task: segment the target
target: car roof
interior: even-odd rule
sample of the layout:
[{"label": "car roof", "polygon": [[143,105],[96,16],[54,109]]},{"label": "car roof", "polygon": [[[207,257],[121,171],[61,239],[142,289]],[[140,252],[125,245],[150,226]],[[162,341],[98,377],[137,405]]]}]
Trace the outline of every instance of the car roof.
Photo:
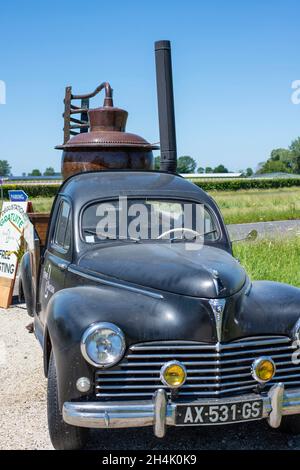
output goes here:
[{"label": "car roof", "polygon": [[82,205],[92,200],[117,197],[121,195],[128,196],[149,195],[167,197],[192,198],[198,200],[202,203],[211,202],[211,198],[200,188],[194,184],[178,175],[154,171],[124,170],[104,170],[106,171],[89,172],[85,172],[72,176],[65,181],[60,188],[59,193],[69,197],[77,204]]}]

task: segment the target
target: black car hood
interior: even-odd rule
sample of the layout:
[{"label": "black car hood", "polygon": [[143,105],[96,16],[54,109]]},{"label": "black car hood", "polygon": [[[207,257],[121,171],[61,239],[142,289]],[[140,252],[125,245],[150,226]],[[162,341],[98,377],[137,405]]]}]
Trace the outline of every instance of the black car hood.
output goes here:
[{"label": "black car hood", "polygon": [[246,277],[245,271],[235,259],[227,252],[218,248],[206,246],[196,250],[187,250],[185,242],[173,243],[137,243],[125,242],[121,245],[117,244],[99,248],[93,248],[80,258],[78,267],[95,274],[146,287],[188,296],[207,298],[227,297],[239,291],[245,283]]}]

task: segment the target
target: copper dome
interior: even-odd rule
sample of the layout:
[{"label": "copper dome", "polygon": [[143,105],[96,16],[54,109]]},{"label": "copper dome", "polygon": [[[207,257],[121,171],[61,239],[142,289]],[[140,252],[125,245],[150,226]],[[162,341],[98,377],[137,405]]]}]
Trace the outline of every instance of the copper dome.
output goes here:
[{"label": "copper dome", "polygon": [[75,173],[91,170],[98,170],[110,168],[147,169],[151,169],[153,164],[153,159],[152,150],[159,148],[157,145],[152,145],[143,138],[135,134],[125,132],[126,124],[128,115],[127,111],[113,106],[112,91],[110,85],[106,82],[99,87],[105,88],[105,97],[103,107],[88,110],[89,122],[90,127],[88,132],[78,134],[71,138],[64,144],[56,147],[58,149],[63,149],[62,172],[65,178]]}]

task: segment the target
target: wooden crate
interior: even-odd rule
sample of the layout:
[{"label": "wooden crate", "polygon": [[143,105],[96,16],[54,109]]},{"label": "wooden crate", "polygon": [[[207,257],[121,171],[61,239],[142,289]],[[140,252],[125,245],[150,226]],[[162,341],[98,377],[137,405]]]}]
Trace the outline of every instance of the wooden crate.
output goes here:
[{"label": "wooden crate", "polygon": [[41,243],[41,246],[44,246],[46,242],[46,239],[49,222],[50,217],[50,213],[42,213],[30,212],[32,213],[28,213],[28,215],[32,223],[33,224],[38,235]]}]

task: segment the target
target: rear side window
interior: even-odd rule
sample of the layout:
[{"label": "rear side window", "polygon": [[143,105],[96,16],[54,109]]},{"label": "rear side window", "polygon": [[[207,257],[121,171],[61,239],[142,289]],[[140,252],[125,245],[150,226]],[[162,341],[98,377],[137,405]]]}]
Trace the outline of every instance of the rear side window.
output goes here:
[{"label": "rear side window", "polygon": [[70,246],[71,236],[71,212],[69,203],[66,201],[62,201],[60,205],[57,219],[54,237],[54,244],[67,252]]}]

